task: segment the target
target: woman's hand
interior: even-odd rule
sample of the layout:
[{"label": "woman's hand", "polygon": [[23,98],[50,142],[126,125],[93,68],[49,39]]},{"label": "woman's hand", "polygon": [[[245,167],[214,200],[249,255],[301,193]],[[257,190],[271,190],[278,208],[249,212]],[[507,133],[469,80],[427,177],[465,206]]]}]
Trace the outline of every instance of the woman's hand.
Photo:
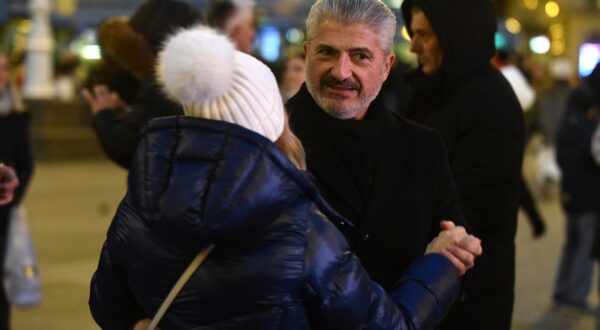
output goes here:
[{"label": "woman's hand", "polygon": [[82,95],[86,101],[91,110],[92,115],[95,115],[101,111],[107,109],[111,109],[115,110],[124,106],[124,104],[117,93],[111,92],[106,85],[95,85],[92,91],[85,89],[82,91]]},{"label": "woman's hand", "polygon": [[461,276],[474,266],[475,259],[482,254],[481,240],[472,235],[467,234],[466,230],[461,226],[456,226],[452,221],[442,221],[440,225],[442,230],[438,236],[433,239],[427,247],[425,254],[438,253],[449,259],[459,272]]}]

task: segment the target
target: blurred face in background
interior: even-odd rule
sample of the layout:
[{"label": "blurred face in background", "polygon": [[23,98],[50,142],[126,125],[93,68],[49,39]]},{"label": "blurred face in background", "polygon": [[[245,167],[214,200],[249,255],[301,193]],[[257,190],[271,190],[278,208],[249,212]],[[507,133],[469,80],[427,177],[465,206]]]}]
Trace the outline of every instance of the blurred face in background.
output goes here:
[{"label": "blurred face in background", "polygon": [[435,74],[441,67],[443,62],[443,55],[441,45],[437,35],[423,11],[419,10],[414,10],[412,16],[411,27],[412,34],[410,50],[417,55],[419,63],[424,74],[429,75]]},{"label": "blurred face in background", "polygon": [[4,91],[8,83],[9,77],[8,58],[4,53],[0,53],[0,93]]},{"label": "blurred face in background", "polygon": [[288,98],[296,94],[304,82],[306,78],[306,68],[305,59],[299,56],[289,58],[286,64],[282,79],[282,88],[284,92],[286,97]]},{"label": "blurred face in background", "polygon": [[248,9],[236,14],[232,19],[235,21],[232,24],[229,34],[230,38],[234,41],[238,50],[247,53],[251,53],[253,42],[256,35],[255,23],[255,19],[254,10]]}]

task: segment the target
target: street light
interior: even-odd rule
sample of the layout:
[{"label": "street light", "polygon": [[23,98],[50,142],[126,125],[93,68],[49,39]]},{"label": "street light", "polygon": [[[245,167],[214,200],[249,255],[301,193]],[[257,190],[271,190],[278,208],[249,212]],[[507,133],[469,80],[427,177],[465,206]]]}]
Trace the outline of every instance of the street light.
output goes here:
[{"label": "street light", "polygon": [[557,17],[559,15],[560,11],[560,7],[557,2],[552,1],[550,1],[546,3],[545,7],[545,11],[547,15],[551,18]]}]

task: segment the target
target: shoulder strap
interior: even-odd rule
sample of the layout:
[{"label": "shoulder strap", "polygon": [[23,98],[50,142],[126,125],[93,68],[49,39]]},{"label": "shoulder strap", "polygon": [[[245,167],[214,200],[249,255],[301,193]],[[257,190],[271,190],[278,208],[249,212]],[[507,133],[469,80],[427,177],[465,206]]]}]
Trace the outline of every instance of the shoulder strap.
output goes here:
[{"label": "shoulder strap", "polygon": [[200,252],[194,259],[180,277],[172,288],[156,313],[147,329],[150,330],[155,330],[164,315],[183,287],[194,273],[208,256],[215,246],[213,243]]}]

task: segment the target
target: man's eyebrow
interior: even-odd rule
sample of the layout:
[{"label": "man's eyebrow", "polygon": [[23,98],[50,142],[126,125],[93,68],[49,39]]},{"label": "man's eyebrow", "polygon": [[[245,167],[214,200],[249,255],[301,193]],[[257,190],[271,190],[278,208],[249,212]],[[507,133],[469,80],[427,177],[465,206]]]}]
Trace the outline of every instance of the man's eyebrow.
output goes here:
[{"label": "man's eyebrow", "polygon": [[365,53],[370,56],[374,55],[373,54],[373,53],[369,48],[361,47],[354,47],[356,48],[351,48],[350,51],[352,53]]},{"label": "man's eyebrow", "polygon": [[326,44],[318,44],[316,48],[318,50],[335,50],[335,48]]},{"label": "man's eyebrow", "polygon": [[[354,47],[349,50],[349,52],[354,53],[365,53],[370,56],[373,56],[373,52],[368,48],[364,47]],[[333,47],[326,44],[320,44],[315,48],[318,50],[324,50],[337,51],[337,49]]]}]

